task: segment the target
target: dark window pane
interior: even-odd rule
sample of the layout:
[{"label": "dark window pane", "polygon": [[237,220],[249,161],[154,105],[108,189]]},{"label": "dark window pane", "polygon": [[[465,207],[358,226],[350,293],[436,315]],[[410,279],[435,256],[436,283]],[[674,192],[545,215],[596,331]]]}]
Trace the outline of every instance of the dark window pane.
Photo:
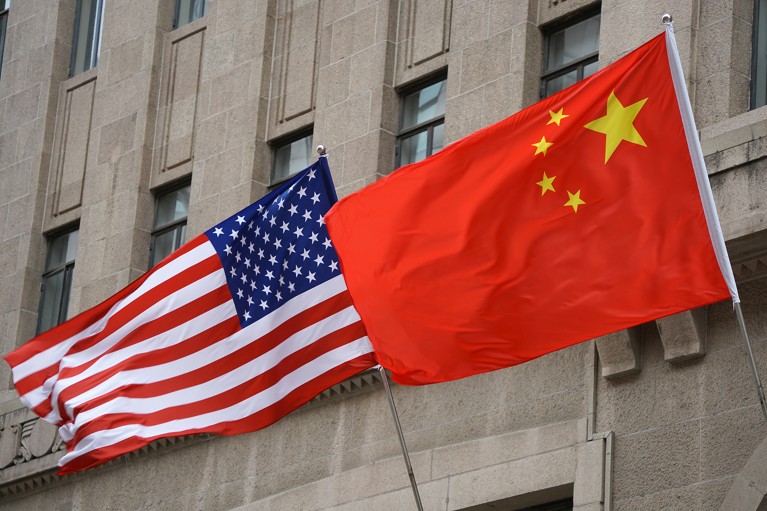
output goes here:
[{"label": "dark window pane", "polygon": [[549,79],[546,83],[546,96],[549,96],[564,89],[577,82],[577,70],[573,70],[563,75]]},{"label": "dark window pane", "polygon": [[583,69],[584,69],[583,74],[583,78],[585,78],[592,75],[593,74],[599,69],[599,65],[597,61],[593,62],[585,65]]},{"label": "dark window pane", "polygon": [[46,271],[51,270],[66,263],[74,261],[76,254],[77,244],[79,235],[79,231],[73,231],[73,232],[61,235],[51,240],[49,245],[48,254],[48,259],[46,267]]},{"label": "dark window pane", "polygon": [[432,148],[431,155],[443,149],[444,147],[444,123],[434,126],[433,131]]},{"label": "dark window pane", "polygon": [[405,130],[409,128],[430,120],[444,115],[445,111],[446,81],[439,82],[407,95],[404,97],[402,124],[401,129]]},{"label": "dark window pane", "polygon": [[753,92],[752,92],[754,108],[767,104],[767,0],[757,0],[757,22],[755,40],[753,44],[754,57],[753,61],[754,65],[752,81]]},{"label": "dark window pane", "polygon": [[207,0],[177,0],[176,6],[177,18],[176,27],[180,27],[204,16],[207,14]]},{"label": "dark window pane", "polygon": [[[7,12],[0,14],[0,76],[2,76],[2,68],[4,48],[6,36],[7,26],[7,21],[8,13]],[[0,12],[8,9],[8,1],[0,0]]]},{"label": "dark window pane", "polygon": [[278,182],[302,170],[311,164],[313,139],[312,134],[298,140],[278,146],[275,151],[275,158],[273,182]]},{"label": "dark window pane", "polygon": [[38,322],[38,332],[46,331],[59,323],[59,319],[65,286],[64,283],[65,271],[62,269],[45,277],[43,285],[43,294],[40,307]]},{"label": "dark window pane", "polygon": [[101,39],[101,28],[103,17],[103,0],[78,0],[77,9],[78,15],[75,22],[72,50],[71,76],[95,67],[97,63]]},{"label": "dark window pane", "polygon": [[176,228],[158,235],[154,236],[154,245],[151,264],[153,266],[166,257],[174,250],[174,244],[176,233]]},{"label": "dark window pane", "polygon": [[155,229],[185,218],[188,216],[188,209],[190,190],[190,186],[185,187],[162,195],[158,198],[157,213],[155,223]]},{"label": "dark window pane", "polygon": [[600,16],[597,16],[587,19],[553,33],[549,37],[549,42],[546,69],[551,70],[572,63],[588,55],[598,51],[599,41]]},{"label": "dark window pane", "polygon": [[400,152],[400,164],[404,165],[416,162],[423,159],[427,156],[427,145],[428,135],[427,131],[422,131],[414,135],[406,138],[401,141]]}]

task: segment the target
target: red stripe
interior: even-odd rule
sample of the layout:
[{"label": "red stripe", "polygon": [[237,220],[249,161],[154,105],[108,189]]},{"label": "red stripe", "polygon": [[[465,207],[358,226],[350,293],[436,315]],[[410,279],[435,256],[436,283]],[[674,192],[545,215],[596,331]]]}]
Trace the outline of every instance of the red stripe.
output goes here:
[{"label": "red stripe", "polygon": [[[79,428],[73,440],[78,442],[87,436],[104,429],[112,429],[131,424],[139,424],[145,426],[151,426],[183,418],[196,416],[224,409],[263,392],[267,392],[286,375],[309,363],[320,356],[336,348],[343,346],[364,336],[365,332],[361,323],[357,322],[332,333],[318,340],[314,343],[284,358],[274,367],[235,387],[228,389],[222,389],[221,393],[202,400],[167,408],[147,414],[119,413],[103,415]],[[240,365],[235,363],[227,368],[228,359],[223,359],[179,379],[180,388],[187,388],[206,382]]]},{"label": "red stripe", "polygon": [[[287,338],[325,318],[350,306],[351,300],[347,292],[342,292],[298,314],[278,327],[227,356],[199,369],[161,381],[145,384],[134,384],[121,386],[103,395],[87,401],[73,410],[74,417],[84,409],[91,409],[119,396],[141,398],[158,396],[205,382],[224,374],[263,355],[283,342]],[[62,392],[58,397],[59,407],[68,400],[113,376],[123,370],[158,365],[169,362],[198,351],[227,337],[213,327],[210,334],[206,332],[193,337],[177,346],[138,355],[76,384]],[[239,325],[237,318],[233,318],[237,328]],[[365,334],[363,330],[355,339]]]},{"label": "red stripe", "polygon": [[148,438],[132,437],[113,445],[89,452],[72,460],[60,469],[58,474],[63,475],[102,464],[115,457],[140,448],[159,438],[175,437],[201,433],[212,433],[229,436],[255,431],[272,424],[307,402],[324,390],[376,364],[372,353],[368,353],[347,362],[298,387],[278,402],[248,417],[235,421],[216,424],[205,428],[184,430],[171,434],[165,434]]}]

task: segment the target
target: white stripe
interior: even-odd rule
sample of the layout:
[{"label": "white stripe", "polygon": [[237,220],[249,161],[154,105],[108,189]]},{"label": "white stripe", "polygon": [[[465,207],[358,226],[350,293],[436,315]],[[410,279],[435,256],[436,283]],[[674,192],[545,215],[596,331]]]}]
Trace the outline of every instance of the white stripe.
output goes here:
[{"label": "white stripe", "polygon": [[250,416],[279,401],[298,387],[351,360],[372,351],[372,347],[367,337],[362,338],[326,353],[287,375],[270,388],[227,408],[192,417],[183,418],[152,426],[142,426],[138,424],[127,425],[112,429],[99,431],[84,438],[68,453],[59,460],[58,465],[63,466],[77,458],[94,450],[113,445],[132,436],[146,438],[164,435],[171,435],[175,432],[206,428],[220,423],[238,420]]},{"label": "white stripe", "polygon": [[711,240],[722,275],[728,287],[734,303],[740,303],[739,296],[726,247],[714,200],[695,122],[685,82],[672,25],[668,22],[666,29],[667,52],[673,82],[696,179]]},{"label": "white stripe", "polygon": [[[185,287],[179,292],[174,293],[156,303],[90,348],[81,352],[63,356],[59,364],[59,372],[65,367],[76,367],[97,358],[111,348],[127,335],[141,325],[159,317],[213,290],[225,286],[225,275],[223,270],[218,270]],[[42,386],[27,392],[22,398],[23,402],[36,403],[38,404],[50,398],[51,392],[56,386],[59,373],[45,381]],[[55,398],[51,400],[53,411],[43,419],[55,424],[61,418]]]},{"label": "white stripe", "polygon": [[[131,413],[136,414],[150,414],[167,408],[201,401],[227,392],[231,389],[252,379],[275,367],[287,357],[327,335],[358,321],[359,317],[352,306],[346,309],[322,320],[294,334],[269,351],[247,363],[213,379],[163,395],[149,398],[138,398],[118,397],[91,409],[83,411],[77,415],[73,435],[82,426],[97,418],[107,414]],[[155,372],[150,377],[152,381],[160,381],[176,375],[189,373],[227,355],[226,347],[230,340],[226,339],[219,343],[218,358],[212,359],[195,355],[193,364],[184,364],[185,359],[181,359],[175,368],[176,374],[164,373],[162,367],[152,368]],[[233,352],[240,347],[257,340],[245,329],[230,338],[234,343],[228,353]],[[140,380],[144,380],[142,372],[149,368],[132,371]],[[120,376],[118,385],[126,381]]]},{"label": "white stripe", "polygon": [[211,244],[207,242],[180,256],[165,266],[159,268],[143,282],[141,286],[128,296],[114,305],[106,314],[80,332],[33,356],[13,368],[14,381],[19,381],[31,375],[60,361],[70,348],[81,339],[94,335],[102,331],[109,317],[133,301],[169,278],[213,255],[215,251]]}]

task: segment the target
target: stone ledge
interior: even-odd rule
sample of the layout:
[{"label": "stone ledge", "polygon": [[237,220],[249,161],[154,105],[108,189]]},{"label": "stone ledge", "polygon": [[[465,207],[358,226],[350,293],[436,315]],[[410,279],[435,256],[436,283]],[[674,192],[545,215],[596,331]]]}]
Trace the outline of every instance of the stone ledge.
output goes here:
[{"label": "stone ledge", "polygon": [[638,373],[641,369],[640,344],[642,335],[640,326],[608,334],[595,340],[602,367],[601,373],[604,378],[613,379]]}]

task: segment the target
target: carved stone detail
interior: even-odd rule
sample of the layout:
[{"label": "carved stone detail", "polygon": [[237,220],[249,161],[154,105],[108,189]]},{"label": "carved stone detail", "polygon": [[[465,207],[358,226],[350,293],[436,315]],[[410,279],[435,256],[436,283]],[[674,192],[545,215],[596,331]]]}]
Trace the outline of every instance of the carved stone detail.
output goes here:
[{"label": "carved stone detail", "polygon": [[597,339],[596,343],[602,367],[602,376],[608,379],[613,379],[637,373],[641,370],[641,355],[640,346],[642,334],[639,326],[630,329],[612,333]]},{"label": "carved stone detail", "polygon": [[656,324],[664,347],[664,360],[672,362],[677,362],[693,358],[701,357],[705,354],[707,329],[706,323],[707,317],[707,309],[703,307],[698,309],[677,314],[656,320]]},{"label": "carved stone detail", "polygon": [[[408,19],[406,36],[407,46],[407,59],[406,64],[408,68],[414,67],[449,51],[450,33],[452,10],[452,0],[409,0],[408,5]],[[434,22],[441,19],[441,23]]]}]

